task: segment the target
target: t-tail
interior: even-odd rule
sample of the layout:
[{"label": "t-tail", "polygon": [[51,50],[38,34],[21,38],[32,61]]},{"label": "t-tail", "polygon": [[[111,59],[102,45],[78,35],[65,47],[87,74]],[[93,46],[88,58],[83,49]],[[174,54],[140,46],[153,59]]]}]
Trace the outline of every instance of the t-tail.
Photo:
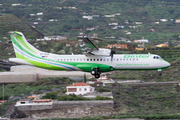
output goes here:
[{"label": "t-tail", "polygon": [[27,41],[24,35],[23,34],[23,33],[15,31],[13,33],[12,31],[10,35],[12,42],[13,46],[16,57],[17,58],[26,58],[27,55],[39,55],[41,51],[40,51],[34,47],[29,43]]},{"label": "t-tail", "polygon": [[24,35],[23,34],[23,33],[15,31],[11,32],[10,31],[10,35],[12,42],[13,46],[16,57],[17,58],[14,58],[8,59],[12,62],[23,64],[23,63],[26,64],[31,64],[28,62],[29,58],[30,58],[34,56],[39,56],[42,52],[37,49],[34,47],[29,43],[27,41]]}]

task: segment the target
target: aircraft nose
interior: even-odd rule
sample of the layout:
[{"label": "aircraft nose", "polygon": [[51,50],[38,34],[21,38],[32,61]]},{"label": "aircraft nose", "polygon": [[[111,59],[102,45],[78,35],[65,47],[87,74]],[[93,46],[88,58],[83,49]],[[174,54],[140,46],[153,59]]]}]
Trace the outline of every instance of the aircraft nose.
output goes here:
[{"label": "aircraft nose", "polygon": [[165,62],[165,66],[168,67],[171,65],[169,62]]}]

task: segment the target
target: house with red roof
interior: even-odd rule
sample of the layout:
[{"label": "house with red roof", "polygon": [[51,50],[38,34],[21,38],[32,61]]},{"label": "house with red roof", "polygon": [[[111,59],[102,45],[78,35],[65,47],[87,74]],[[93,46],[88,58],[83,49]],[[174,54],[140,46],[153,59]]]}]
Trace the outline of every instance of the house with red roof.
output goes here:
[{"label": "house with red roof", "polygon": [[156,47],[168,47],[168,44],[165,44],[164,43],[156,45]]},{"label": "house with red roof", "polygon": [[5,102],[7,102],[7,100],[0,100],[0,105]]},{"label": "house with red roof", "polygon": [[83,95],[89,93],[93,93],[95,88],[85,83],[73,83],[73,84],[66,87],[67,89],[66,95],[67,94],[68,95],[72,94],[79,95]]}]

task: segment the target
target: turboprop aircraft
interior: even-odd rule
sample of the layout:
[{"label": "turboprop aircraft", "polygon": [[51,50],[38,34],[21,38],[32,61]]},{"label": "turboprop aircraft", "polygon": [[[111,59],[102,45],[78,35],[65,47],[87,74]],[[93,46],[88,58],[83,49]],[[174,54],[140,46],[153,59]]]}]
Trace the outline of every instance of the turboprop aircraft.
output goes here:
[{"label": "turboprop aircraft", "polygon": [[117,70],[158,70],[159,75],[162,75],[161,70],[170,66],[170,63],[162,59],[159,55],[151,54],[115,54],[114,55],[115,51],[108,49],[99,48],[94,45],[87,37],[78,37],[79,45],[80,48],[83,53],[83,55],[61,55],[44,52],[39,50],[34,47],[29,43],[27,41],[23,34],[23,33],[15,31],[10,33],[10,35],[14,49],[16,57],[17,58],[10,58],[9,61],[14,63],[30,65],[42,68],[51,70],[70,71],[78,71],[89,72],[97,78],[99,78],[101,73],[106,72]]}]

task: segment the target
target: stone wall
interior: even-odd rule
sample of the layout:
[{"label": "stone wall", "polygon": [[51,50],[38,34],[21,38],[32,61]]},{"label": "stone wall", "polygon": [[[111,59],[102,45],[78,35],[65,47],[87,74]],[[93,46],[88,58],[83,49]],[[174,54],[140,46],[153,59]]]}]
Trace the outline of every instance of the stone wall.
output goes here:
[{"label": "stone wall", "polygon": [[33,73],[28,73],[14,72],[0,72],[0,83],[10,83],[25,82],[35,82],[37,79],[37,74]]},{"label": "stone wall", "polygon": [[90,117],[97,116],[107,116],[116,114],[113,107],[114,107],[114,101],[112,100],[100,100],[96,101],[53,101],[53,103],[52,108],[43,106],[37,106],[39,107],[34,106],[30,106],[24,107],[26,106],[20,107],[16,107],[16,115],[17,117],[21,117],[40,118],[79,118],[87,116],[92,116]]}]

